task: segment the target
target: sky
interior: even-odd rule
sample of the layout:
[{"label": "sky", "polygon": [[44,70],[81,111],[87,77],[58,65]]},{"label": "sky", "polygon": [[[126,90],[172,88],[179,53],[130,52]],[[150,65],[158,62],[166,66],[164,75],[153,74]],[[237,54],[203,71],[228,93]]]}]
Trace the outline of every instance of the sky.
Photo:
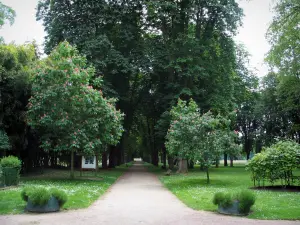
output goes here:
[{"label": "sky", "polygon": [[[266,75],[268,71],[268,67],[264,63],[265,54],[267,53],[270,47],[265,37],[265,34],[272,19],[271,5],[274,0],[237,0],[244,11],[245,16],[243,19],[243,26],[239,29],[239,33],[235,38],[236,41],[245,45],[251,56],[250,61],[251,67],[256,68],[256,72],[259,77]],[[12,26],[4,25],[0,32],[0,36],[3,36],[5,41],[8,43],[13,41],[17,44],[22,44],[29,41],[36,40],[37,44],[42,46],[45,34],[44,29],[41,22],[37,22],[35,18],[36,8],[38,0],[1,0],[2,3],[11,7],[16,11],[17,16],[15,22]]]}]

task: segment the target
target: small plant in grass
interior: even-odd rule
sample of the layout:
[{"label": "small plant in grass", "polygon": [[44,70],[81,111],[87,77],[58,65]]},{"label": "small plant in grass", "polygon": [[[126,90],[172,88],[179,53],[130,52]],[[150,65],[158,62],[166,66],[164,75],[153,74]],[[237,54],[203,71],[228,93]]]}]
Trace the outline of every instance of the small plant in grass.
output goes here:
[{"label": "small plant in grass", "polygon": [[254,196],[253,192],[252,192],[245,190],[243,191],[242,191],[237,195],[237,199],[239,202],[239,212],[245,214],[249,213],[250,211],[251,206],[254,205],[256,199],[255,194]]},{"label": "small plant in grass", "polygon": [[232,197],[230,193],[225,193],[227,194],[220,192],[219,192],[215,194],[213,200],[213,204],[223,206],[221,207],[227,208],[225,207],[230,207],[232,204]]},{"label": "small plant in grass", "polygon": [[[233,195],[229,193],[222,193],[220,192],[215,194],[213,200],[213,204],[218,205],[218,206],[223,208],[221,212],[219,208],[219,212],[225,213],[223,209],[228,210],[228,214],[242,214],[244,215],[249,213],[251,208],[253,204],[254,205],[256,199],[255,195],[251,192],[245,190]],[[236,203],[237,207],[233,205]]]},{"label": "small plant in grass", "polygon": [[58,201],[59,207],[61,207],[65,204],[67,200],[67,196],[65,192],[57,189],[55,188],[53,188],[49,190],[46,189],[41,187],[25,187],[21,192],[21,196],[23,200],[27,202],[30,200],[33,205],[37,205],[41,206],[47,204],[51,197],[53,197]]},{"label": "small plant in grass", "polygon": [[30,194],[32,192],[32,188],[30,187],[25,187],[21,192],[21,196],[23,200],[27,202]]},{"label": "small plant in grass", "polygon": [[55,197],[58,201],[60,207],[62,207],[66,202],[68,198],[67,197],[66,193],[63,191],[59,190],[55,188],[52,188],[50,191],[53,197]]},{"label": "small plant in grass", "polygon": [[30,201],[31,201],[33,205],[45,205],[50,200],[51,196],[50,192],[47,189],[43,188],[35,188],[33,191],[29,192],[29,193],[28,197]]}]

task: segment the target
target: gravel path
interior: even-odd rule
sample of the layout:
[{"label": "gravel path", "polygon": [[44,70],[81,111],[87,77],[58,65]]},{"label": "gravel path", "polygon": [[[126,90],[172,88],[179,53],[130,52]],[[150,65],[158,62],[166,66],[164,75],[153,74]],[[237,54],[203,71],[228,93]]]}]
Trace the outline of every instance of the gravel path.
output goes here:
[{"label": "gravel path", "polygon": [[244,218],[226,216],[222,216],[215,213],[202,211],[195,211],[187,207],[165,188],[162,185],[155,175],[147,172],[141,163],[135,163],[134,166],[111,187],[108,192],[87,209],[67,211],[63,212],[46,214],[28,214],[18,215],[0,216],[0,225],[34,225],[38,224],[73,225],[81,224],[90,225],[94,224],[117,225],[133,225],[137,224],[168,225],[215,225],[219,224],[226,225],[240,224],[247,225],[300,225],[300,221],[274,221],[252,220]]}]

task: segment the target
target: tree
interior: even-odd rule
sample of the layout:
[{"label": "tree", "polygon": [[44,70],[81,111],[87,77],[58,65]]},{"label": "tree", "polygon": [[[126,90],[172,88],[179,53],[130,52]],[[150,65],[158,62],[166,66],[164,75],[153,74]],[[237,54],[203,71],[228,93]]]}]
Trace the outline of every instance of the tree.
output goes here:
[{"label": "tree", "polygon": [[236,151],[232,148],[239,148],[234,143],[236,136],[230,129],[230,120],[227,119],[219,115],[214,116],[210,111],[201,115],[197,104],[192,99],[188,102],[179,99],[177,106],[172,108],[171,113],[171,125],[166,138],[167,140],[165,145],[169,154],[178,158],[179,158],[179,167],[178,172],[184,173],[187,172],[187,160],[199,161],[206,170],[207,174],[207,181],[209,184],[209,168],[213,161],[218,160],[221,154],[228,150],[232,156]]},{"label": "tree", "polygon": [[124,1],[109,1],[99,0],[91,2],[87,0],[81,1],[57,1],[43,0],[38,3],[37,19],[43,21],[44,26],[47,34],[45,42],[45,50],[48,54],[60,41],[66,40],[70,43],[77,46],[79,51],[87,56],[88,62],[93,64],[96,69],[95,78],[100,74],[103,75],[103,91],[106,96],[113,97],[118,99],[117,106],[121,111],[125,113],[124,122],[124,132],[119,146],[110,148],[110,167],[120,164],[125,160],[124,155],[125,144],[129,136],[132,125],[135,112],[138,107],[141,100],[140,95],[141,88],[140,87],[143,76],[141,72],[145,64],[145,55],[143,51],[143,41],[142,37],[143,33],[141,29],[143,25],[143,4],[144,0]]},{"label": "tree", "polygon": [[279,72],[284,75],[290,75],[295,76],[299,78],[300,74],[300,67],[299,63],[300,59],[300,48],[299,44],[300,36],[299,26],[300,20],[300,2],[297,0],[277,0],[274,9],[275,15],[271,24],[268,30],[267,37],[271,45],[271,48],[268,54],[266,59],[270,66],[279,69]]},{"label": "tree", "polygon": [[[193,1],[185,0],[181,1],[157,0],[153,1],[141,0],[126,1],[128,0],[108,1],[101,0],[93,1],[56,1],[44,0],[39,2],[37,18],[43,21],[47,34],[46,41],[46,52],[48,52],[61,41],[66,39],[72,44],[76,44],[80,52],[86,54],[88,61],[94,64],[96,69],[96,74],[103,74],[104,83],[103,88],[105,94],[119,99],[117,105],[126,115],[124,119],[124,133],[120,143],[117,159],[119,164],[122,160],[128,139],[134,126],[148,127],[147,146],[151,146],[151,154],[154,165],[158,163],[158,154],[160,149],[164,149],[164,138],[168,129],[159,131],[155,128],[166,112],[170,111],[171,107],[176,104],[178,97],[187,100],[192,96],[203,110],[213,109],[214,111],[224,113],[233,109],[233,92],[235,51],[233,36],[241,21],[242,11],[234,0],[230,1]],[[111,147],[110,163],[113,167],[115,149]],[[134,118],[139,118],[139,124],[135,124]],[[158,138],[157,133],[165,133]]]},{"label": "tree", "polygon": [[[123,129],[121,123],[123,116],[114,106],[116,99],[107,99],[103,96],[102,91],[96,90],[90,84],[91,79],[94,75],[95,69],[87,66],[85,58],[79,55],[77,49],[71,46],[66,42],[61,42],[52,52],[49,57],[42,62],[36,68],[33,78],[32,96],[29,101],[28,108],[28,123],[41,133],[42,148],[48,151],[52,150],[59,152],[65,151],[71,154],[71,177],[74,178],[74,153],[79,152],[85,155],[96,155],[103,149],[103,145],[107,144],[116,145],[121,136]],[[94,86],[99,86],[102,81],[100,77],[93,82]]]},{"label": "tree", "polygon": [[274,8],[275,15],[267,33],[267,37],[271,45],[271,48],[267,56],[266,60],[269,64],[272,70],[276,70],[276,79],[277,83],[275,96],[278,101],[278,106],[281,110],[282,117],[285,117],[286,123],[285,122],[286,127],[284,136],[294,139],[300,143],[300,123],[299,108],[300,102],[299,102],[300,78],[300,68],[299,64],[300,58],[300,49],[299,45],[300,37],[299,27],[300,19],[300,3],[296,0],[278,0]]},{"label": "tree", "polygon": [[[0,132],[0,136],[3,138],[1,142],[5,146],[1,149],[6,150],[11,149],[15,154],[20,155],[21,152],[26,149],[28,134],[28,128],[25,122],[26,108],[30,94],[30,89],[31,89],[29,80],[30,72],[30,67],[37,59],[34,46],[32,44],[20,45],[8,44],[10,45],[1,44],[0,47]],[[1,153],[5,153],[5,151]]]}]

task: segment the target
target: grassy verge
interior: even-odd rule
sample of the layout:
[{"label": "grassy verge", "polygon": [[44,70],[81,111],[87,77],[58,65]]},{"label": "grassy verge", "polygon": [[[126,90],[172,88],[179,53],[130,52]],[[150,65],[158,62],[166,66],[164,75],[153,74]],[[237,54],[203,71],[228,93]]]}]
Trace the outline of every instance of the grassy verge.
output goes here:
[{"label": "grassy verge", "polygon": [[[62,209],[72,209],[85,208],[89,206],[103,194],[127,169],[127,165],[123,165],[114,169],[106,170],[100,170],[97,175],[93,172],[83,172],[83,173],[81,178],[79,171],[76,171],[76,177],[73,181],[69,179],[69,171],[61,170],[53,170],[42,175],[32,176],[21,178],[20,186],[12,189],[0,190],[0,214],[18,214],[24,212],[25,202],[21,198],[20,194],[23,187],[28,186],[40,186],[48,188],[57,188],[66,192],[68,196],[68,200]],[[128,166],[130,166],[130,162]]]},{"label": "grassy verge", "polygon": [[[164,171],[157,167],[155,167],[149,164],[146,164],[150,171],[156,173],[163,184],[183,202],[189,207],[197,210],[216,211],[217,207],[212,202],[213,195],[217,192],[232,192],[232,193],[254,186],[250,178],[250,173],[246,171],[243,164],[239,164],[232,168],[228,167],[212,168],[210,170],[211,184],[206,184],[206,174],[200,171],[199,166],[189,171],[188,175],[179,175],[175,174],[171,176],[164,176]],[[271,219],[278,220],[282,219],[295,220],[300,219],[300,192],[276,192],[259,190],[251,190],[256,193],[257,199],[255,205],[252,207],[253,211],[247,218],[264,219]]]}]

